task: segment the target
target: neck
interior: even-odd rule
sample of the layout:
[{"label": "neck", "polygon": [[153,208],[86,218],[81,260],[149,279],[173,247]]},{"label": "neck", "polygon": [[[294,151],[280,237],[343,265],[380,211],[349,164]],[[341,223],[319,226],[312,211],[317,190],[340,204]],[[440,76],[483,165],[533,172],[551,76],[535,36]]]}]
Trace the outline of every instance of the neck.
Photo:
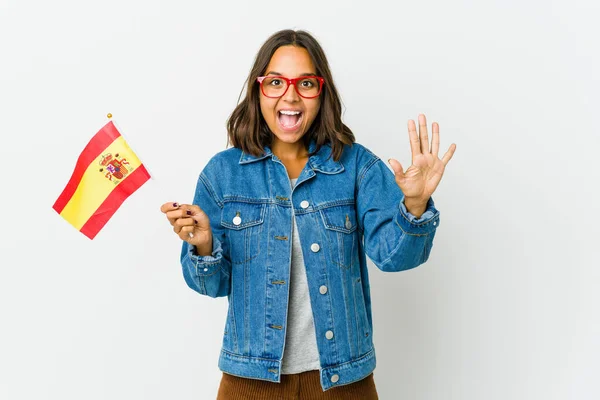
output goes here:
[{"label": "neck", "polygon": [[275,138],[270,146],[272,151],[280,160],[292,160],[303,159],[307,157],[308,152],[303,143],[302,140],[300,140],[294,143],[288,143],[282,142]]}]

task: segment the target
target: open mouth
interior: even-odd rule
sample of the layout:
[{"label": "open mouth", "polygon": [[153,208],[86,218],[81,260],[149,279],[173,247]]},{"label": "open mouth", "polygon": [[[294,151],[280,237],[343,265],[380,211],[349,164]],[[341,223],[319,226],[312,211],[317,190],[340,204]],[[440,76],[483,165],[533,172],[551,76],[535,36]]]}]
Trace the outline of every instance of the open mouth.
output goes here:
[{"label": "open mouth", "polygon": [[296,110],[280,110],[277,114],[277,119],[280,126],[282,130],[287,131],[294,131],[299,128],[303,118],[303,112]]}]

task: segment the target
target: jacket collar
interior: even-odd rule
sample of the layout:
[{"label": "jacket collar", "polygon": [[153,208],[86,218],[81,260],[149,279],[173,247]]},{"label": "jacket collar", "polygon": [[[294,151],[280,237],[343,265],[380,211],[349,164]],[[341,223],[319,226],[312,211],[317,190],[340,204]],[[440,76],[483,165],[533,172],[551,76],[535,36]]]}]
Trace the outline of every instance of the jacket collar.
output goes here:
[{"label": "jacket collar", "polygon": [[[319,152],[309,158],[308,163],[313,170],[331,174],[338,173],[344,171],[344,165],[339,161],[334,161],[333,156],[329,157],[331,153],[331,148],[330,144],[324,144],[319,151]],[[274,161],[278,159],[272,152],[272,151],[269,145],[265,146],[263,154],[257,157],[246,153],[243,150],[238,164],[246,164],[262,160],[270,156]],[[315,140],[311,140],[309,144],[309,152],[315,151],[316,146]]]}]

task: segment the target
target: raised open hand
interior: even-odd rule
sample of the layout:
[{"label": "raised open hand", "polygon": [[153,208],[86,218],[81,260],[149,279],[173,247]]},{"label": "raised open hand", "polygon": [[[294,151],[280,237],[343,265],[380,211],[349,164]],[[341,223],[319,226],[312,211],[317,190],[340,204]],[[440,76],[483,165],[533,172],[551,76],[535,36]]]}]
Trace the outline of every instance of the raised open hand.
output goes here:
[{"label": "raised open hand", "polygon": [[414,120],[408,120],[408,127],[412,156],[412,164],[405,172],[400,162],[394,159],[388,160],[395,174],[395,180],[405,196],[405,204],[410,211],[411,207],[417,209],[417,213],[424,211],[427,202],[436,189],[443,175],[446,166],[452,157],[457,146],[453,143],[441,160],[438,155],[440,141],[439,136],[439,126],[435,121],[432,125],[432,143],[430,148],[425,115],[420,114],[418,118],[419,124],[419,132],[418,136]]}]

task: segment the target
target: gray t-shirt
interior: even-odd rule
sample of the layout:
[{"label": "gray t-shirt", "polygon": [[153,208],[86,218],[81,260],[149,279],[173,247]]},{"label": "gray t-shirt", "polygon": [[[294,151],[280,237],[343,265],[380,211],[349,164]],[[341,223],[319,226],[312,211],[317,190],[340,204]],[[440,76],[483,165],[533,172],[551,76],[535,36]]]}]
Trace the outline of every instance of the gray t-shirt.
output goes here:
[{"label": "gray t-shirt", "polygon": [[[293,221],[292,254],[289,301],[288,308],[288,317],[284,351],[282,362],[282,374],[293,374],[311,370],[319,370],[320,364],[313,318],[305,267],[294,215]],[[297,179],[291,179],[292,186],[295,186]]]}]

